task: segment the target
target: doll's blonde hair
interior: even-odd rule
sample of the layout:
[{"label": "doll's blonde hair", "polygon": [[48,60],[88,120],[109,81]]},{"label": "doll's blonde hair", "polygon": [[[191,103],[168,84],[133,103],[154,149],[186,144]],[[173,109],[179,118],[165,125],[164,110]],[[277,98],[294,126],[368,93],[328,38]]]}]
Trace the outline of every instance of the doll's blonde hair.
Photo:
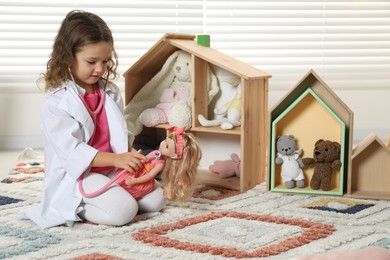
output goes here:
[{"label": "doll's blonde hair", "polygon": [[47,64],[47,71],[38,82],[43,79],[45,82],[45,92],[58,87],[62,81],[72,80],[71,79],[69,68],[77,52],[79,52],[81,48],[89,44],[93,44],[101,42],[106,42],[112,45],[112,56],[108,63],[107,69],[105,73],[102,77],[107,83],[110,79],[115,79],[117,75],[118,59],[117,54],[114,48],[114,42],[111,30],[109,28],[102,18],[94,14],[78,10],[75,10],[68,13],[62,23],[54,42],[51,56]]},{"label": "doll's blonde hair", "polygon": [[[201,156],[201,150],[196,141],[194,136],[190,133],[184,133],[182,134],[183,138],[183,151],[182,158],[176,159],[168,158],[162,175],[164,191],[164,195],[168,200],[175,201],[186,201],[190,199],[193,193],[197,170]],[[178,143],[175,131],[168,134],[168,138],[170,138],[174,141],[175,145]]]}]

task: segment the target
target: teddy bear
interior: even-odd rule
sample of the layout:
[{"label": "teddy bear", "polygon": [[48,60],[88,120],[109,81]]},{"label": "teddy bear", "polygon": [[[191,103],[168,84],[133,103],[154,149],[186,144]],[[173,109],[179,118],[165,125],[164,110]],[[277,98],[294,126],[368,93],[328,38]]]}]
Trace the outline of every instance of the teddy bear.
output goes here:
[{"label": "teddy bear", "polygon": [[[134,96],[126,106],[124,112],[128,130],[135,136],[141,133],[144,126],[154,126],[161,123],[168,123],[171,125],[180,127],[186,125],[188,129],[192,124],[192,67],[191,69],[192,59],[190,54],[182,50],[178,50],[171,54],[167,59],[159,72],[154,75]],[[218,81],[212,70],[209,70],[208,98],[209,102],[216,96],[219,91]]]},{"label": "teddy bear", "polygon": [[274,163],[281,165],[281,176],[284,183],[287,189],[294,188],[296,181],[296,187],[303,188],[305,184],[305,177],[302,170],[304,166],[301,156],[303,150],[296,146],[296,141],[294,135],[283,135],[277,137],[276,143],[277,149],[277,156]]},{"label": "teddy bear", "polygon": [[235,153],[232,153],[230,157],[232,158],[229,160],[215,160],[213,164],[209,166],[209,170],[215,173],[218,177],[223,178],[227,178],[235,176],[240,177],[240,160],[239,156]]},{"label": "teddy bear", "polygon": [[316,141],[315,146],[313,153],[313,158],[305,158],[302,160],[305,167],[314,165],[314,170],[313,175],[310,182],[310,187],[314,190],[321,189],[328,192],[331,188],[331,180],[333,171],[337,170],[341,167],[340,154],[341,150],[341,146],[338,142],[327,140],[320,139]]},{"label": "teddy bear", "polygon": [[219,126],[223,129],[227,130],[232,129],[237,126],[240,126],[241,122],[241,87],[239,84],[236,88],[236,93],[232,100],[228,102],[221,108],[214,108],[214,112],[217,117],[216,119],[208,120],[201,114],[198,115],[198,119],[200,124],[207,127],[214,126]]}]

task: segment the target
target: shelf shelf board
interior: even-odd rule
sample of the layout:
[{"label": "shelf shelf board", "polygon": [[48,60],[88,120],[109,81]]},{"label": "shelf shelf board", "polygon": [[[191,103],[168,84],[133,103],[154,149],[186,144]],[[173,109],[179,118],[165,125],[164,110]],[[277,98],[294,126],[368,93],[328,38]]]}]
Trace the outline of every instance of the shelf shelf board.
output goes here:
[{"label": "shelf shelf board", "polygon": [[[240,135],[241,133],[241,127],[236,127],[230,130],[226,130],[222,129],[218,126],[210,127],[196,126],[198,127],[193,127],[189,130],[192,132],[197,132],[212,133],[219,134],[236,135]],[[155,126],[153,128],[166,129],[171,126],[168,124],[160,124]]]},{"label": "shelf shelf board", "polygon": [[196,179],[197,183],[202,184],[230,189],[235,190],[240,190],[240,178],[236,177],[232,177],[223,179],[224,178],[219,178],[216,174],[211,172],[206,169],[198,169],[198,174]]},{"label": "shelf shelf board", "polygon": [[350,192],[352,193],[345,196],[349,197],[366,199],[373,199],[386,200],[390,200],[390,192],[371,191],[364,191],[354,190]]},{"label": "shelf shelf board", "polygon": [[318,190],[314,190],[309,187],[311,186],[306,185],[305,187],[301,188],[295,187],[291,189],[287,189],[284,185],[285,184],[278,184],[280,185],[276,185],[271,191],[277,192],[292,193],[311,194],[331,195],[343,195],[341,189],[340,191],[340,187],[336,187],[328,191],[324,191],[320,189]]},{"label": "shelf shelf board", "polygon": [[199,126],[197,127],[192,127],[190,130],[193,132],[201,132],[210,133],[223,134],[236,135],[240,135],[241,133],[241,129],[240,127],[236,127],[230,130],[226,130],[222,129],[218,126],[212,127],[205,127]]}]

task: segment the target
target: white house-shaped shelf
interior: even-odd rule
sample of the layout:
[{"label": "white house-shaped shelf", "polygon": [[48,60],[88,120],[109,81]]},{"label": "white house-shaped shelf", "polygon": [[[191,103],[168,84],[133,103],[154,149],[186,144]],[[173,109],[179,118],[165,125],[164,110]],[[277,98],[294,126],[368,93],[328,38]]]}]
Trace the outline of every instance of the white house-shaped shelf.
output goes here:
[{"label": "white house-shaped shelf", "polygon": [[349,175],[348,188],[348,196],[357,198],[380,199],[390,200],[390,150],[375,134],[371,134],[357,145],[353,151],[352,160],[352,169],[350,177]]},{"label": "white house-shaped shelf", "polygon": [[[350,163],[353,114],[336,95],[320,78],[312,69],[304,77],[284,98],[271,109],[270,115],[269,154],[268,166],[269,175],[267,181],[268,183],[267,188],[272,191],[295,193],[305,193],[335,195],[343,195],[346,190],[346,180]],[[332,179],[331,190],[327,191],[319,190],[312,190],[309,184],[314,171],[313,167],[307,167],[303,169],[305,176],[305,188],[297,188],[287,189],[282,181],[280,176],[281,166],[275,164],[276,150],[276,137],[282,135],[294,135],[296,139],[296,143],[303,151],[302,157],[313,157],[313,153],[315,142],[320,139],[335,141],[341,144],[341,157],[342,167],[337,171],[333,172]]]}]

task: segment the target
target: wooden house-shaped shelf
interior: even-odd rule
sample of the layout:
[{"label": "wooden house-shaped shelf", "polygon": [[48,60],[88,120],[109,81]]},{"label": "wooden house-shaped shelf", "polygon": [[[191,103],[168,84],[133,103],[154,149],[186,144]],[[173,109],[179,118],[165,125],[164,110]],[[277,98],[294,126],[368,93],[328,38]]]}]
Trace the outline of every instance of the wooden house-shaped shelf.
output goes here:
[{"label": "wooden house-shaped shelf", "polygon": [[352,158],[352,169],[348,179],[348,191],[347,196],[356,198],[381,199],[390,200],[390,145],[386,146],[375,134],[370,134],[354,148]]},{"label": "wooden house-shaped shelf", "polygon": [[[270,191],[297,193],[305,193],[335,195],[343,195],[346,188],[346,178],[348,175],[352,145],[352,135],[353,113],[337,96],[315,72],[311,70],[270,110],[269,151],[267,187]],[[276,141],[277,137],[283,135],[294,135],[296,139],[296,143],[303,151],[302,157],[313,157],[314,143],[320,139],[335,141],[341,143],[341,158],[342,166],[339,171],[335,171],[332,177],[331,191],[316,190],[312,190],[309,185],[313,172],[313,167],[304,168],[305,184],[305,188],[297,188],[287,189],[281,179],[281,166],[275,164],[276,150]]]},{"label": "wooden house-shaped shelf", "polygon": [[[215,177],[206,170],[199,170],[199,182],[243,191],[253,187],[266,179],[266,161],[268,109],[268,80],[271,75],[209,47],[201,46],[194,40],[196,36],[183,34],[166,34],[157,42],[131,67],[124,73],[125,81],[125,105],[129,102],[140,89],[160,70],[168,57],[177,50],[184,50],[192,56],[193,84],[192,122],[191,132],[195,133],[200,132],[212,135],[226,134],[239,136],[240,144],[241,174],[240,178],[234,177],[223,179]],[[234,130],[223,130],[219,127],[202,127],[197,119],[198,114],[208,115],[208,89],[204,86],[208,86],[208,78],[210,65],[221,68],[241,78],[242,111],[241,126]]]}]

